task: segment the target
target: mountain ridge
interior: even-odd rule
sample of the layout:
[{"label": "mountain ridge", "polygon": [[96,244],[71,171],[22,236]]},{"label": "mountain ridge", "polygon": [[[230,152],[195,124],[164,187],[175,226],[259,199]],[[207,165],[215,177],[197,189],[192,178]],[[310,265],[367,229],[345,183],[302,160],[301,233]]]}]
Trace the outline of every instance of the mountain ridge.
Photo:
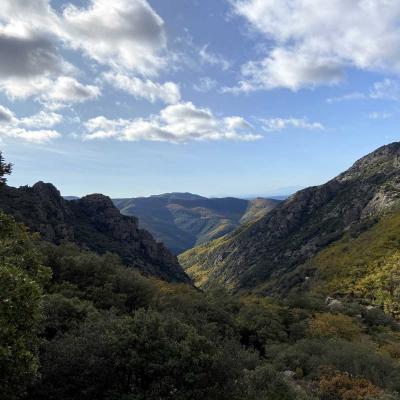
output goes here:
[{"label": "mountain ridge", "polygon": [[285,275],[309,260],[321,250],[342,237],[344,233],[352,229],[356,231],[374,224],[381,213],[392,208],[399,201],[400,191],[400,143],[393,143],[382,147],[357,161],[351,168],[324,184],[301,190],[279,205],[269,213],[254,223],[240,228],[232,233],[207,245],[190,250],[179,257],[180,262],[201,287],[208,288],[222,285],[232,290],[253,289],[270,281],[278,286],[267,285],[266,290],[270,292],[286,290],[291,285],[295,286],[304,283],[305,276],[295,276],[291,283],[285,282]]},{"label": "mountain ridge", "polygon": [[38,232],[42,239],[57,244],[67,241],[74,242],[93,251],[103,254],[108,251],[118,254],[126,264],[136,267],[144,274],[158,277],[168,281],[191,282],[180,266],[175,256],[161,243],[155,241],[150,233],[145,230],[139,228],[139,223],[137,218],[122,215],[114,205],[109,197],[99,194],[92,194],[73,201],[64,200],[54,185],[40,181],[31,187],[26,186],[18,188],[4,186],[0,192],[0,208],[27,226],[33,231]]},{"label": "mountain ridge", "polygon": [[222,236],[232,231],[241,224],[259,218],[279,204],[279,200],[265,199],[244,200],[232,197],[218,198],[209,198],[189,193],[168,193],[166,194],[135,198],[113,199],[114,204],[118,207],[123,214],[138,216],[142,226],[153,234],[157,240],[161,241],[172,251],[177,254],[195,246]]}]

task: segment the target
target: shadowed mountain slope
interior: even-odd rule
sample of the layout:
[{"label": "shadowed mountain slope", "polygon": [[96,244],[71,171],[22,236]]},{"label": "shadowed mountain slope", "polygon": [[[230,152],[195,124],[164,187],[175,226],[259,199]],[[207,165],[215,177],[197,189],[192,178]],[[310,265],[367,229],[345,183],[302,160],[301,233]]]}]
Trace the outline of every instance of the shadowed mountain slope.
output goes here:
[{"label": "shadowed mountain slope", "polygon": [[358,161],[347,171],[323,185],[309,188],[299,191],[256,222],[242,227],[232,233],[205,245],[193,249],[180,256],[180,261],[199,286],[207,288],[223,285],[231,290],[248,289],[258,289],[269,293],[278,292],[286,292],[296,287],[312,286],[313,274],[317,268],[313,263],[315,255],[347,234],[356,237],[364,231],[371,229],[386,213],[396,208],[400,198],[400,142],[382,147]]},{"label": "shadowed mountain slope", "polygon": [[100,194],[94,194],[72,201],[68,201],[62,198],[58,190],[51,184],[39,182],[31,187],[24,187],[16,188],[5,186],[0,192],[0,208],[28,226],[32,231],[39,232],[43,239],[58,244],[65,241],[74,242],[82,246],[99,253],[112,252],[118,254],[126,264],[137,268],[144,274],[158,277],[168,281],[189,282],[191,281],[183,271],[174,255],[169,252],[163,244],[155,241],[150,233],[139,228],[139,224],[137,218],[122,215],[109,198]]}]

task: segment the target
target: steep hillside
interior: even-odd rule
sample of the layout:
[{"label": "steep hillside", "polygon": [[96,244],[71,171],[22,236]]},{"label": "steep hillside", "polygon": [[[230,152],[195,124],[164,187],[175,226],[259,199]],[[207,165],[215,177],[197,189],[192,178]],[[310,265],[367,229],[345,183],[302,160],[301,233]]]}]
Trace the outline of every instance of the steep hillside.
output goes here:
[{"label": "steep hillside", "polygon": [[99,253],[112,252],[118,254],[126,264],[136,267],[146,274],[156,276],[169,281],[190,282],[190,280],[184,272],[173,255],[162,244],[155,241],[149,232],[139,229],[138,220],[133,217],[123,216],[108,197],[98,194],[89,195],[77,200],[69,201],[62,198],[58,190],[53,185],[39,182],[32,187],[15,188],[5,186],[0,192],[0,208],[28,226],[33,231],[39,232],[43,239],[58,244],[65,241],[74,242],[82,246]]},{"label": "steep hillside", "polygon": [[310,276],[306,284],[308,289],[313,293],[325,295],[346,296],[366,300],[370,303],[381,306],[386,312],[399,317],[400,312],[400,211],[397,206],[393,211],[386,214],[375,224],[371,228],[354,235],[350,232],[345,234],[343,238],[333,243],[319,253],[309,262],[304,265],[296,272]]},{"label": "steep hillside", "polygon": [[313,258],[321,251],[334,242],[341,239],[345,233],[357,237],[364,231],[371,229],[385,213],[394,208],[400,199],[400,143],[394,143],[379,149],[355,163],[350,169],[324,185],[308,188],[298,192],[255,223],[243,226],[231,234],[187,252],[180,257],[180,262],[199,285],[207,288],[222,284],[232,290],[257,288],[266,292],[287,291],[295,287],[312,285],[313,278],[312,272],[316,270]]},{"label": "steep hillside", "polygon": [[127,199],[113,199],[114,203],[124,215],[133,215],[138,217],[142,226],[153,234],[156,239],[162,241],[173,253],[178,254],[188,249],[222,236],[234,230],[242,223],[253,221],[264,215],[276,206],[280,201],[267,199],[245,200],[234,198],[208,198],[188,193],[169,193],[161,195],[147,197]]}]

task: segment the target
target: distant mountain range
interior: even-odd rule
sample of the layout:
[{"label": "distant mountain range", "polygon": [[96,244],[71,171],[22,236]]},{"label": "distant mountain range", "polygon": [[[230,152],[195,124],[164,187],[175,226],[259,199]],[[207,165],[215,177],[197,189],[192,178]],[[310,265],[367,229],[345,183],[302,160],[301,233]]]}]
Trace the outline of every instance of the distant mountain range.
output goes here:
[{"label": "distant mountain range", "polygon": [[304,290],[325,295],[344,295],[366,299],[389,308],[391,303],[397,304],[399,279],[398,270],[400,255],[400,143],[393,143],[379,149],[356,162],[350,169],[323,185],[301,190],[255,222],[244,225],[228,235],[188,251],[179,257],[180,262],[199,287],[206,288],[223,286],[233,291],[249,290],[269,294],[286,295],[290,292]]},{"label": "distant mountain range", "polygon": [[245,200],[231,197],[221,198],[209,198],[189,193],[168,193],[147,197],[120,199],[113,199],[114,204],[119,208],[122,214],[138,217],[142,227],[152,233],[155,238],[164,243],[173,253],[178,254],[195,246],[202,244],[231,232],[240,226],[256,220],[265,215],[278,205],[280,201],[275,199],[263,199]]}]

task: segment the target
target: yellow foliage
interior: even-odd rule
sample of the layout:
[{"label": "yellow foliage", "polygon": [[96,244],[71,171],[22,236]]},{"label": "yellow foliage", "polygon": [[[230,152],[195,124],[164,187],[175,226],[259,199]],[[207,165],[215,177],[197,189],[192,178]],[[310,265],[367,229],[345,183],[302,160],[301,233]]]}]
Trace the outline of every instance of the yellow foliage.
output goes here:
[{"label": "yellow foliage", "polygon": [[385,312],[389,313],[396,317],[400,317],[400,252],[397,252],[380,262],[373,263],[369,268],[369,274],[359,281],[355,288],[358,295],[365,297],[382,306]]},{"label": "yellow foliage", "polygon": [[337,372],[331,375],[325,375],[320,379],[319,386],[320,396],[321,400],[367,400],[378,396],[382,394],[382,390],[376,386],[375,386],[369,381],[363,378],[353,377],[347,374]]},{"label": "yellow foliage", "polygon": [[389,299],[393,300],[396,296],[400,296],[395,287],[400,281],[399,263],[400,235],[400,212],[396,211],[385,216],[378,222],[370,228],[354,238],[349,234],[320,252],[311,262],[312,266],[317,268],[312,292],[324,295],[347,295],[367,298],[379,305],[383,305],[386,310],[394,314],[399,312]]},{"label": "yellow foliage", "polygon": [[360,336],[362,332],[360,326],[356,323],[355,323],[351,317],[341,314],[322,313],[318,313],[309,321],[309,332],[311,336],[322,337],[330,337],[341,338],[351,340],[355,338]]}]

